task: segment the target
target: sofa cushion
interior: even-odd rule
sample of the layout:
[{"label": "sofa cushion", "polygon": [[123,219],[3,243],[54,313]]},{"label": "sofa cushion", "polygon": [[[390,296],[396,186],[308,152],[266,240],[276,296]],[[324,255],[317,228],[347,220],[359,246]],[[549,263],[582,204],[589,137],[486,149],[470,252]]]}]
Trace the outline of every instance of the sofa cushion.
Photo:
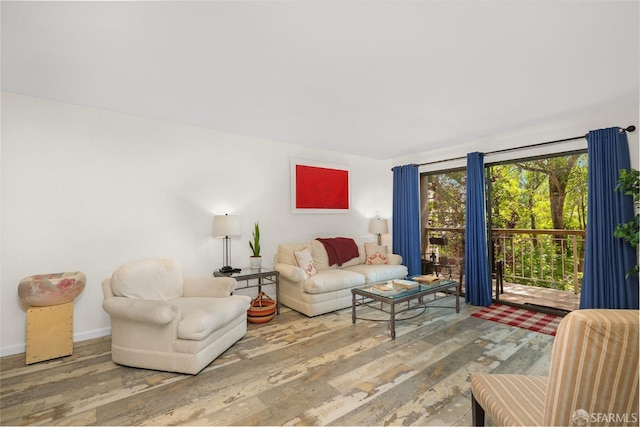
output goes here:
[{"label": "sofa cushion", "polygon": [[232,295],[232,296],[221,298],[210,298],[192,297],[178,298],[171,301],[171,303],[177,306],[180,310],[182,318],[178,326],[178,338],[182,339],[197,340],[202,340],[216,330],[222,327],[240,315],[246,312],[250,305],[250,297],[243,295]]},{"label": "sofa cushion", "polygon": [[386,245],[378,245],[374,243],[365,243],[366,262],[365,263],[369,265],[384,264],[388,264],[388,251]]},{"label": "sofa cushion", "polygon": [[111,278],[111,287],[114,295],[118,296],[151,300],[169,300],[182,296],[183,290],[183,279],[180,264],[175,260],[159,258],[156,258],[128,263],[115,270]]},{"label": "sofa cushion", "polygon": [[[331,266],[329,264],[329,259],[328,254],[323,244],[317,240],[313,240],[309,242],[309,244],[312,250],[312,255],[315,267],[318,271],[339,268],[335,264]],[[365,262],[365,255],[364,244],[357,244],[358,252],[358,256],[348,261],[343,263],[341,267],[346,267],[360,264]]]},{"label": "sofa cushion", "polygon": [[406,277],[408,273],[407,267],[403,265],[375,265],[359,264],[359,265],[348,267],[343,270],[345,270],[363,275],[366,279],[366,284],[371,284]]},{"label": "sofa cushion", "polygon": [[282,263],[297,266],[295,257],[294,252],[303,250],[309,246],[309,242],[303,242],[301,243],[283,243],[278,245],[277,252],[275,256],[275,263]]},{"label": "sofa cushion", "polygon": [[294,255],[298,266],[305,271],[308,277],[312,276],[318,272],[316,268],[312,257],[310,248],[306,248],[305,250],[301,251],[294,251]]},{"label": "sofa cushion", "polygon": [[544,410],[545,404],[544,400],[548,383],[547,377],[530,375],[504,374],[472,374],[471,379],[472,394],[485,410],[494,425],[508,426],[544,426]]},{"label": "sofa cushion", "polygon": [[364,244],[359,243],[357,246],[358,248],[359,256],[348,261],[342,264],[342,267],[347,267],[364,263],[365,261],[365,253]]},{"label": "sofa cushion", "polygon": [[337,265],[331,266],[329,264],[329,259],[328,254],[323,244],[319,241],[314,239],[309,242],[309,245],[312,251],[312,255],[316,269],[319,271],[328,270],[332,268],[337,268]]},{"label": "sofa cushion", "polygon": [[331,266],[335,264],[339,267],[346,262],[359,257],[359,253],[357,244],[352,238],[342,237],[334,237],[332,238],[317,238],[316,240],[323,244],[328,255],[328,264]]},{"label": "sofa cushion", "polygon": [[365,276],[356,272],[345,269],[330,269],[328,270],[320,271],[315,275],[307,279],[303,283],[303,288],[305,292],[312,294],[319,294],[357,286],[361,286],[365,284]]}]

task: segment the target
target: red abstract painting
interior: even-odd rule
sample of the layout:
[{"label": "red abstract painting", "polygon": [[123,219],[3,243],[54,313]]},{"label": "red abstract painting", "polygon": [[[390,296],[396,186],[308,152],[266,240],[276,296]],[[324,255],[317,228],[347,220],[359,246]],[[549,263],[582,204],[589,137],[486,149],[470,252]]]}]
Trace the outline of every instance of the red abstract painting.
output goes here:
[{"label": "red abstract painting", "polygon": [[349,209],[349,170],[337,169],[306,165],[297,164],[295,167],[295,209]]}]

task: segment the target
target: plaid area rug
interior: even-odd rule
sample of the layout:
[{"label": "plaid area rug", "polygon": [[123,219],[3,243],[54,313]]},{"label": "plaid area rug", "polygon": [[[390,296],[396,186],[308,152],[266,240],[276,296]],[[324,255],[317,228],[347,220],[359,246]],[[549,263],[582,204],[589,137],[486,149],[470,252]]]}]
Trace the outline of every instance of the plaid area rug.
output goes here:
[{"label": "plaid area rug", "polygon": [[562,318],[557,316],[518,308],[501,304],[492,304],[492,305],[472,314],[472,316],[513,326],[549,335],[555,336],[558,325]]}]

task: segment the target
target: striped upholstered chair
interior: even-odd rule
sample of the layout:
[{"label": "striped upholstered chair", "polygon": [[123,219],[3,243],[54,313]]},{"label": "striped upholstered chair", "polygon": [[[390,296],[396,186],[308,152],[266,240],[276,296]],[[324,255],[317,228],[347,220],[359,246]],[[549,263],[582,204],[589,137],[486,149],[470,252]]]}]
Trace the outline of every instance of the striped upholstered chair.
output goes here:
[{"label": "striped upholstered chair", "polygon": [[639,349],[639,312],[635,310],[613,310],[592,309],[574,311],[565,317],[560,323],[553,346],[548,377],[539,376],[500,374],[473,374],[471,380],[473,425],[484,425],[485,412],[496,426],[560,426],[583,425],[639,425],[638,413],[639,395],[638,389]]}]

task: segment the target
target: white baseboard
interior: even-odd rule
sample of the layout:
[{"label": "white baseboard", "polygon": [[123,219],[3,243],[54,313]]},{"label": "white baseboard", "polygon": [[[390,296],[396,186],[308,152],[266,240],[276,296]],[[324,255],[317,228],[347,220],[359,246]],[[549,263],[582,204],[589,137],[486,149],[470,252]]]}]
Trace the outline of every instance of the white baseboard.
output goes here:
[{"label": "white baseboard", "polygon": [[25,353],[26,351],[26,343],[22,343],[20,344],[9,346],[7,346],[0,348],[0,356],[2,357],[16,354]]},{"label": "white baseboard", "polygon": [[86,340],[107,336],[111,335],[111,327],[106,328],[98,329],[77,334],[74,334],[74,342],[84,341]]},{"label": "white baseboard", "polygon": [[[85,332],[77,334],[74,334],[73,339],[74,343],[77,342],[100,337],[107,336],[111,334],[111,328],[109,327]],[[3,347],[0,348],[0,357],[18,354],[26,352],[26,342],[22,343]]]}]

